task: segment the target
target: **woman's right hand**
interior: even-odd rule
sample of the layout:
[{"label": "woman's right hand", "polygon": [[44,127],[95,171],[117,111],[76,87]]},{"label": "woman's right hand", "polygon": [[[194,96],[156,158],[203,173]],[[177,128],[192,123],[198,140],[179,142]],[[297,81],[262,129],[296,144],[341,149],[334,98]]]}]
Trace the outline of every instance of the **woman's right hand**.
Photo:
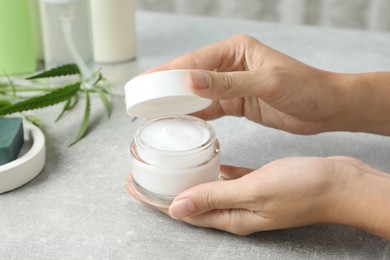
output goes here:
[{"label": "woman's right hand", "polygon": [[243,35],[238,35],[226,40],[206,47],[178,58],[167,64],[156,67],[146,72],[175,69],[193,69],[189,76],[190,83],[193,92],[199,96],[215,100],[210,107],[194,115],[207,120],[217,118],[226,115],[243,116],[251,120],[267,126],[299,134],[312,134],[335,130],[348,130],[348,122],[344,107],[346,94],[341,93],[345,88],[338,88],[337,83],[343,75],[319,70],[302,63],[267,46],[253,38]]}]

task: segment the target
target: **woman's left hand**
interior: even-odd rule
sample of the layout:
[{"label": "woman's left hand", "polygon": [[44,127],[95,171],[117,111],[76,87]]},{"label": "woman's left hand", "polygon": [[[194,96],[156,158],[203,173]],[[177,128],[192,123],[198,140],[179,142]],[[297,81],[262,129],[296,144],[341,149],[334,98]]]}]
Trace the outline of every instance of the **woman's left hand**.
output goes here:
[{"label": "woman's left hand", "polygon": [[[227,166],[222,167],[222,176],[226,181],[215,182],[202,184],[187,190],[177,196],[169,209],[159,208],[160,210],[174,218],[197,226],[215,228],[237,234],[244,235],[260,231],[288,228],[321,223],[334,223],[354,226],[366,230],[375,234],[390,237],[390,211],[383,208],[378,199],[386,197],[390,201],[390,175],[374,169],[358,160],[348,157],[331,157],[327,158],[311,157],[297,157],[277,160],[266,165],[257,170]],[[141,201],[134,192],[128,184],[128,192],[135,198]]]}]

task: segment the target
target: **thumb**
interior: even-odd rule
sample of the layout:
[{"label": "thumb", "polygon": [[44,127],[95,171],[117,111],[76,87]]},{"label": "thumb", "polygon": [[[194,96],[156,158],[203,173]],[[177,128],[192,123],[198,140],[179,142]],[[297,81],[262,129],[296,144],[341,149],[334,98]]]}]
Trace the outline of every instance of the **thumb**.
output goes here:
[{"label": "thumb", "polygon": [[232,180],[213,182],[202,184],[189,189],[177,196],[169,208],[169,215],[175,219],[182,219],[190,216],[197,215],[217,209],[224,209],[245,208],[251,198],[248,187],[242,184],[242,179],[235,179],[237,180]]},{"label": "thumb", "polygon": [[261,90],[260,86],[262,81],[258,71],[247,71],[225,72],[219,72],[200,70],[194,70],[190,72],[189,77],[190,85],[194,93],[202,97],[217,100],[222,99],[239,98],[249,96],[257,96]]}]

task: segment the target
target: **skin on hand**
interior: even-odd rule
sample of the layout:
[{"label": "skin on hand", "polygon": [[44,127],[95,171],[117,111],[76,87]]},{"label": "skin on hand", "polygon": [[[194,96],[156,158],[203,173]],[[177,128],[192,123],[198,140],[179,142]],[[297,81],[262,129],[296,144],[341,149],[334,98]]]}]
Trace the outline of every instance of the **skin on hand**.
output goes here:
[{"label": "skin on hand", "polygon": [[229,39],[203,48],[181,57],[167,64],[156,67],[146,72],[147,73],[163,70],[180,69],[194,69],[189,78],[192,86],[192,91],[199,96],[215,100],[210,107],[194,115],[206,120],[213,119],[226,115],[242,116],[263,125],[299,134],[311,134],[344,128],[343,111],[340,105],[344,103],[341,99],[343,90],[336,87],[337,74],[319,70],[304,64],[265,45],[253,38],[243,35],[238,35]]},{"label": "skin on hand", "polygon": [[[191,90],[197,95],[214,100],[212,105],[194,115],[206,120],[218,118],[225,115],[241,116],[267,126],[298,134],[312,134],[330,131],[358,131],[390,135],[390,122],[388,118],[390,107],[388,100],[390,96],[390,73],[341,74],[323,71],[304,64],[265,45],[253,38],[243,35],[238,35],[229,39],[203,48],[178,58],[167,64],[154,68],[144,73],[175,69],[189,69],[193,70],[189,75]],[[192,188],[178,195],[169,209],[158,208],[172,217],[197,226],[214,228],[242,235],[259,231],[295,227],[319,223],[334,223],[353,226],[377,235],[390,238],[390,175],[372,168],[358,160],[346,157],[319,158],[315,157],[303,157],[282,159],[270,163],[257,170],[228,166],[221,167],[224,181],[203,184]],[[130,184],[127,191],[135,198],[142,202],[133,191]]]},{"label": "skin on hand", "polygon": [[275,128],[298,134],[313,134],[329,131],[343,131],[366,132],[386,135],[390,135],[390,121],[388,117],[390,106],[388,99],[390,95],[390,72],[379,72],[352,74],[323,71],[307,65],[277,51],[246,35],[237,35],[224,41],[210,45],[176,59],[167,64],[156,67],[145,72],[149,73],[163,70],[182,69],[189,69],[193,70],[189,77],[192,91],[199,96],[215,100],[210,107],[194,115],[206,120],[213,119],[226,115],[243,116],[258,123]]},{"label": "skin on hand", "polygon": [[[390,202],[390,175],[372,168],[358,160],[347,157],[331,157],[327,158],[313,157],[298,157],[281,159],[270,163],[255,171],[249,169],[223,165],[221,173],[225,181],[207,183],[190,188],[177,196],[169,209],[162,208],[158,209],[176,219],[198,226],[218,229],[241,235],[245,235],[260,231],[288,228],[323,223],[329,223],[350,225],[383,237],[390,239],[390,210],[388,206]],[[135,198],[142,202],[129,184],[127,190]]]}]

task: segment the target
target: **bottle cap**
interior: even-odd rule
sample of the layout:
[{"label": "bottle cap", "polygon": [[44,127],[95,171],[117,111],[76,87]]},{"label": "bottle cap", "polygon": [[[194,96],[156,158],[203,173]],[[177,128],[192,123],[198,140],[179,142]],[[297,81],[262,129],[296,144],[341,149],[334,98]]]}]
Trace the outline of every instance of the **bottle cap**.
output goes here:
[{"label": "bottle cap", "polygon": [[211,105],[212,100],[207,99],[197,96],[190,91],[188,78],[189,70],[166,70],[142,75],[134,78],[128,82],[126,84],[124,88],[125,94],[126,110],[129,115],[137,117],[153,117],[175,115],[184,115],[199,111]]}]

